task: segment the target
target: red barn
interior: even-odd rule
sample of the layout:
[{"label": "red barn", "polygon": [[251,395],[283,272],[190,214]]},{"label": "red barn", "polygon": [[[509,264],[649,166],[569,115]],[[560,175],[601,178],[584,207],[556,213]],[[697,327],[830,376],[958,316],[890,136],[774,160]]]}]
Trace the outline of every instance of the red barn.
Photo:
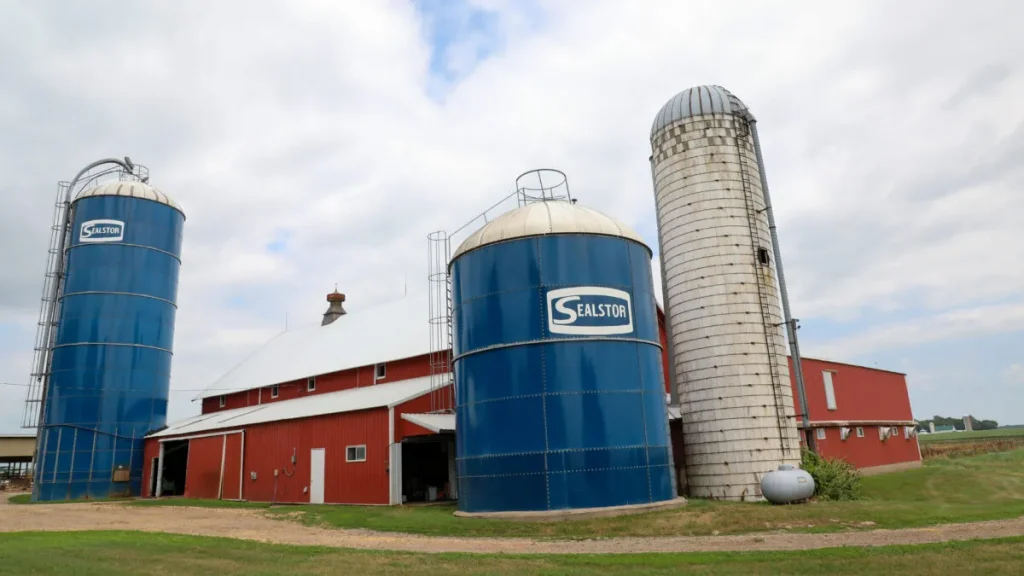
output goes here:
[{"label": "red barn", "polygon": [[[810,358],[801,358],[808,406],[808,414],[817,452],[824,457],[845,459],[868,475],[922,466],[921,458],[905,375],[900,373]],[[802,412],[794,379],[793,392],[797,414]],[[792,358],[789,369],[793,373]]]},{"label": "red barn", "polygon": [[[341,306],[345,296],[334,292],[323,325],[289,331],[274,337],[197,397],[202,403],[202,414],[172,424],[148,436],[144,453],[143,496],[182,495],[186,497],[298,503],[398,504],[402,502],[456,498],[454,417],[451,392],[443,377],[430,377],[431,360],[425,298],[410,298],[348,315]],[[805,358],[804,369],[812,428],[821,454],[842,457],[868,472],[921,465],[916,436],[905,434],[913,425],[904,375],[896,373]],[[678,423],[673,421],[672,436],[678,468],[682,461],[682,441]],[[668,406],[670,416],[679,412]]]}]

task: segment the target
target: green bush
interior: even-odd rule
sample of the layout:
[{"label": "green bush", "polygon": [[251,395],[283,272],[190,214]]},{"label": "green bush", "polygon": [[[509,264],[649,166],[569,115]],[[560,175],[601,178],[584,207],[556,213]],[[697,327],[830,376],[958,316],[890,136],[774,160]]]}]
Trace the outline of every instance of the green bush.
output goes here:
[{"label": "green bush", "polygon": [[854,466],[842,459],[834,458],[824,458],[811,452],[805,448],[802,454],[802,468],[812,475],[815,483],[815,496],[823,500],[855,500],[861,498],[861,477],[859,472]]}]

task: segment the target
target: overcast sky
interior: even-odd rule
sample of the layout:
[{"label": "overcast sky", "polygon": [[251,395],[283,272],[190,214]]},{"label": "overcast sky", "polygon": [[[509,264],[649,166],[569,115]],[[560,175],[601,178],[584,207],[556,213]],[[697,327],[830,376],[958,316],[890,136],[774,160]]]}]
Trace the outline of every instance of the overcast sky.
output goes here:
[{"label": "overcast sky", "polygon": [[454,228],[511,191],[516,174],[541,165],[564,169],[579,201],[631,224],[656,248],[648,137],[653,116],[671,95],[697,84],[723,84],[745,101],[758,118],[794,309],[805,354],[907,372],[915,416],[972,414],[1006,423],[1024,423],[1024,122],[1024,4],[1017,2],[692,2],[355,1],[205,2],[0,0],[0,322],[0,381],[19,386],[0,385],[0,432],[18,432],[31,354],[55,185],[100,157],[128,155],[151,168],[151,182],[175,198],[187,211],[170,417],[175,420],[199,411],[190,398],[284,326],[317,323],[336,281],[354,311],[425,288],[427,232]]}]

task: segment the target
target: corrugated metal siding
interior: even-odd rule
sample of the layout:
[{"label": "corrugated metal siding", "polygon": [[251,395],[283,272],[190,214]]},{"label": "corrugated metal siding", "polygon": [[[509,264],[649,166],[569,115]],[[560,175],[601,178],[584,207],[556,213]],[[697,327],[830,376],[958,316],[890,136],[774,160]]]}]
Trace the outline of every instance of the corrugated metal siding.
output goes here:
[{"label": "corrugated metal siding", "polygon": [[202,405],[202,414],[219,411],[275,402],[318,394],[426,376],[430,375],[429,356],[417,356],[417,357],[387,362],[385,379],[375,380],[375,367],[371,365],[349,370],[316,376],[316,389],[311,392],[307,391],[307,378],[283,383],[278,386],[279,394],[277,398],[271,398],[271,391],[269,387],[258,390],[249,390],[226,395],[226,407],[219,407],[219,397],[204,398]]},{"label": "corrugated metal siding", "polygon": [[840,429],[836,427],[826,428],[826,440],[817,440],[816,445],[820,454],[829,458],[841,458],[859,468],[918,461],[919,453],[917,437],[905,438],[902,425],[899,428],[899,435],[895,435],[884,442],[880,440],[878,426],[864,426],[864,437],[860,438],[856,437],[856,427],[851,427],[851,433],[847,440],[841,440]]},{"label": "corrugated metal siding", "polygon": [[[246,430],[246,448],[243,497],[250,501],[309,502],[308,488],[310,477],[309,457],[311,448],[325,448],[325,503],[387,504],[389,499],[388,454],[388,409],[381,408],[371,410],[250,426]],[[345,459],[345,446],[366,444],[367,461],[348,464]],[[282,470],[277,479],[276,493],[273,473],[275,469]],[[297,462],[292,466],[291,459],[294,450]],[[256,472],[257,480],[251,480],[250,472]]]},{"label": "corrugated metal siding", "polygon": [[[661,352],[662,356],[662,365],[664,384],[666,394],[670,394],[671,382],[669,367],[669,358],[667,334],[665,327],[664,313],[659,310],[657,312],[658,320],[659,338],[662,348]],[[677,462],[683,462],[681,459]]]},{"label": "corrugated metal siding", "polygon": [[158,457],[159,453],[159,442],[155,439],[147,439],[144,444],[142,471],[142,481],[140,494],[144,497],[150,497],[151,475],[152,460]]},{"label": "corrugated metal siding", "polygon": [[221,458],[223,447],[223,436],[213,436],[215,437],[198,438],[190,440],[187,464],[186,480],[184,494],[185,498],[212,499],[217,498],[220,479]]},{"label": "corrugated metal siding", "polygon": [[239,480],[242,472],[241,450],[242,438],[242,434],[232,434],[227,436],[224,466],[224,474],[223,499],[240,499],[240,484]]},{"label": "corrugated metal siding", "polygon": [[[808,358],[803,358],[802,365],[811,421],[859,420],[868,421],[882,421],[887,420],[904,421],[913,419],[911,406],[905,376],[898,373]],[[828,410],[822,374],[826,370],[835,371],[832,378],[836,399],[836,410]],[[799,398],[793,381],[793,390],[799,411]]]},{"label": "corrugated metal siding", "polygon": [[[435,433],[402,419],[401,415],[407,413],[427,413],[431,411],[431,394],[427,395],[411,400],[399,405],[394,408],[395,428],[395,443],[401,442],[405,437],[427,435]],[[437,396],[448,398],[449,394],[445,393]]]}]

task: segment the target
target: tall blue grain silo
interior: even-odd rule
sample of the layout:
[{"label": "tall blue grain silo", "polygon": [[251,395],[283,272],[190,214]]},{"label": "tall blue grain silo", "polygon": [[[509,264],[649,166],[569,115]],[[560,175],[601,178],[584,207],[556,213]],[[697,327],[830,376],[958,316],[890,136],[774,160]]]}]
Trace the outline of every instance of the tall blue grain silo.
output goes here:
[{"label": "tall blue grain silo", "polygon": [[34,498],[40,501],[139,495],[142,473],[142,445],[145,434],[165,426],[169,386],[184,213],[172,199],[144,182],[119,181],[103,184],[79,194],[73,201],[56,336],[54,340],[40,436],[40,450]]},{"label": "tall blue grain silo", "polygon": [[552,512],[634,505],[655,505],[675,498],[665,390],[649,249],[634,231],[601,213],[564,201],[533,202],[496,218],[460,244],[451,261],[454,369],[456,378],[457,462],[460,513]]}]

